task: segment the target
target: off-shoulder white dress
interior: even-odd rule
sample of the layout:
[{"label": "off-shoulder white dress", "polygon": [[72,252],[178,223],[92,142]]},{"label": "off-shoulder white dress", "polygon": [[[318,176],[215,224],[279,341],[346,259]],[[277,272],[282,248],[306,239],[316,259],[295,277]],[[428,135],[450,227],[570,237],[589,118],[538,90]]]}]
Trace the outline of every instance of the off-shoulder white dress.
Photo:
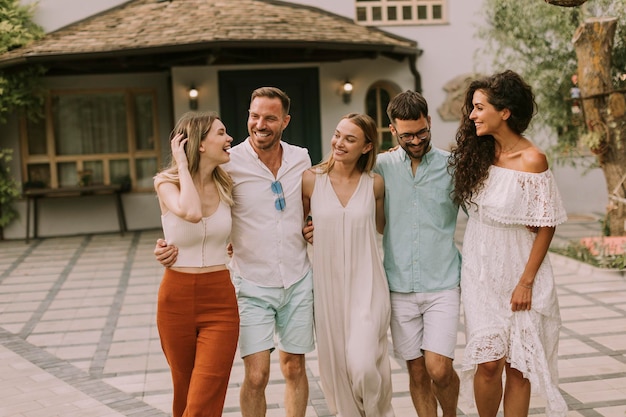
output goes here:
[{"label": "off-shoulder white dress", "polygon": [[323,390],[331,413],[344,417],[393,417],[394,413],[391,405],[392,389],[387,333],[390,321],[390,297],[376,235],[375,215],[374,178],[364,172],[354,193],[345,207],[340,203],[327,174],[317,174],[311,199],[311,212],[315,229],[313,252],[314,307],[320,378]]},{"label": "off-shoulder white dress", "polygon": [[546,413],[547,417],[566,416],[567,407],[558,387],[557,351],[561,321],[552,268],[547,254],[540,267],[533,285],[531,310],[512,312],[510,304],[510,297],[525,267],[536,235],[525,226],[556,226],[566,220],[566,214],[552,172],[532,173],[517,171],[491,165],[484,187],[475,196],[476,205],[469,207],[469,218],[463,241],[461,288],[465,317],[466,345],[462,368],[463,390],[471,394],[473,376],[478,364],[503,358],[530,380],[532,390],[542,394],[547,400]]}]

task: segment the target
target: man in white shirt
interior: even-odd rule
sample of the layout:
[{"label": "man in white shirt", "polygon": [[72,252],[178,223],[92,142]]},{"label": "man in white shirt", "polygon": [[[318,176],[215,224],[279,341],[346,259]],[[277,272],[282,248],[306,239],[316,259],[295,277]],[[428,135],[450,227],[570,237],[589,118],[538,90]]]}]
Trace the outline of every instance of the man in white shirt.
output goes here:
[{"label": "man in white shirt", "polygon": [[[274,331],[277,335],[280,365],[286,382],[285,401],[286,415],[304,417],[308,398],[308,386],[304,354],[314,350],[312,275],[306,249],[306,242],[302,237],[303,215],[301,185],[301,174],[312,165],[307,150],[281,141],[282,133],[290,121],[288,96],[278,88],[262,87],[252,92],[248,121],[249,138],[230,150],[231,161],[223,166],[234,180],[231,241],[233,248],[233,257],[230,265],[237,290],[240,318],[240,353],[244,362],[245,374],[240,393],[242,417],[263,417],[266,412],[265,389],[269,380],[270,354],[274,349]],[[176,257],[176,249],[160,239],[154,253],[164,266],[169,266]]]}]

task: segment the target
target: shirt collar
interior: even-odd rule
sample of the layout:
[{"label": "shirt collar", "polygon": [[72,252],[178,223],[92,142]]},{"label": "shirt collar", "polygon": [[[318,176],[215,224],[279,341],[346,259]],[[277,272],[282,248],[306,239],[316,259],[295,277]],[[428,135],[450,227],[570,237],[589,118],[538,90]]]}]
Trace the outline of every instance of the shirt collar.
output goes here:
[{"label": "shirt collar", "polygon": [[[434,150],[432,143],[430,144],[430,148],[428,151],[422,158],[420,165],[422,164],[429,165],[431,159],[433,154],[433,148]],[[402,152],[399,155],[402,160],[406,163],[411,163],[411,160],[404,148],[400,147],[399,147],[398,151]]]}]

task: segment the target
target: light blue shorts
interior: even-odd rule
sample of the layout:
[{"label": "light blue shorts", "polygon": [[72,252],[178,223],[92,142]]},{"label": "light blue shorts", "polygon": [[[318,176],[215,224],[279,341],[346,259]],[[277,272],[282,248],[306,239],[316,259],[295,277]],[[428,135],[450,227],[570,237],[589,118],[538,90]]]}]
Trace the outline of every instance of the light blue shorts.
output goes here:
[{"label": "light blue shorts", "polygon": [[429,351],[453,359],[456,345],[459,319],[460,301],[460,288],[453,289],[430,293],[391,293],[391,331],[395,356],[407,361],[423,357],[423,351]]},{"label": "light blue shorts", "polygon": [[313,297],[313,287],[312,274],[310,270],[302,279],[288,288],[261,287],[236,275],[233,278],[237,293],[240,318],[240,329],[239,344],[241,357],[267,350],[273,351],[275,347],[274,332],[277,336],[278,348],[284,352],[294,354],[304,354],[314,351]]}]

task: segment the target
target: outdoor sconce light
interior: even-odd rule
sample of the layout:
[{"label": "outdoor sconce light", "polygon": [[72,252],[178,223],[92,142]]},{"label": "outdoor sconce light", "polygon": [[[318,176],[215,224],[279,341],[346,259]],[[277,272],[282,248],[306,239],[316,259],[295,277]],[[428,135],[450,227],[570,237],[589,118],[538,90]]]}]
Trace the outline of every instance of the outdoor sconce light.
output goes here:
[{"label": "outdoor sconce light", "polygon": [[198,91],[193,84],[191,86],[188,92],[189,98],[189,108],[192,110],[197,110],[198,106]]},{"label": "outdoor sconce light", "polygon": [[342,88],[342,94],[343,102],[347,104],[350,103],[353,89],[353,87],[352,83],[348,80],[346,80],[343,85]]}]

